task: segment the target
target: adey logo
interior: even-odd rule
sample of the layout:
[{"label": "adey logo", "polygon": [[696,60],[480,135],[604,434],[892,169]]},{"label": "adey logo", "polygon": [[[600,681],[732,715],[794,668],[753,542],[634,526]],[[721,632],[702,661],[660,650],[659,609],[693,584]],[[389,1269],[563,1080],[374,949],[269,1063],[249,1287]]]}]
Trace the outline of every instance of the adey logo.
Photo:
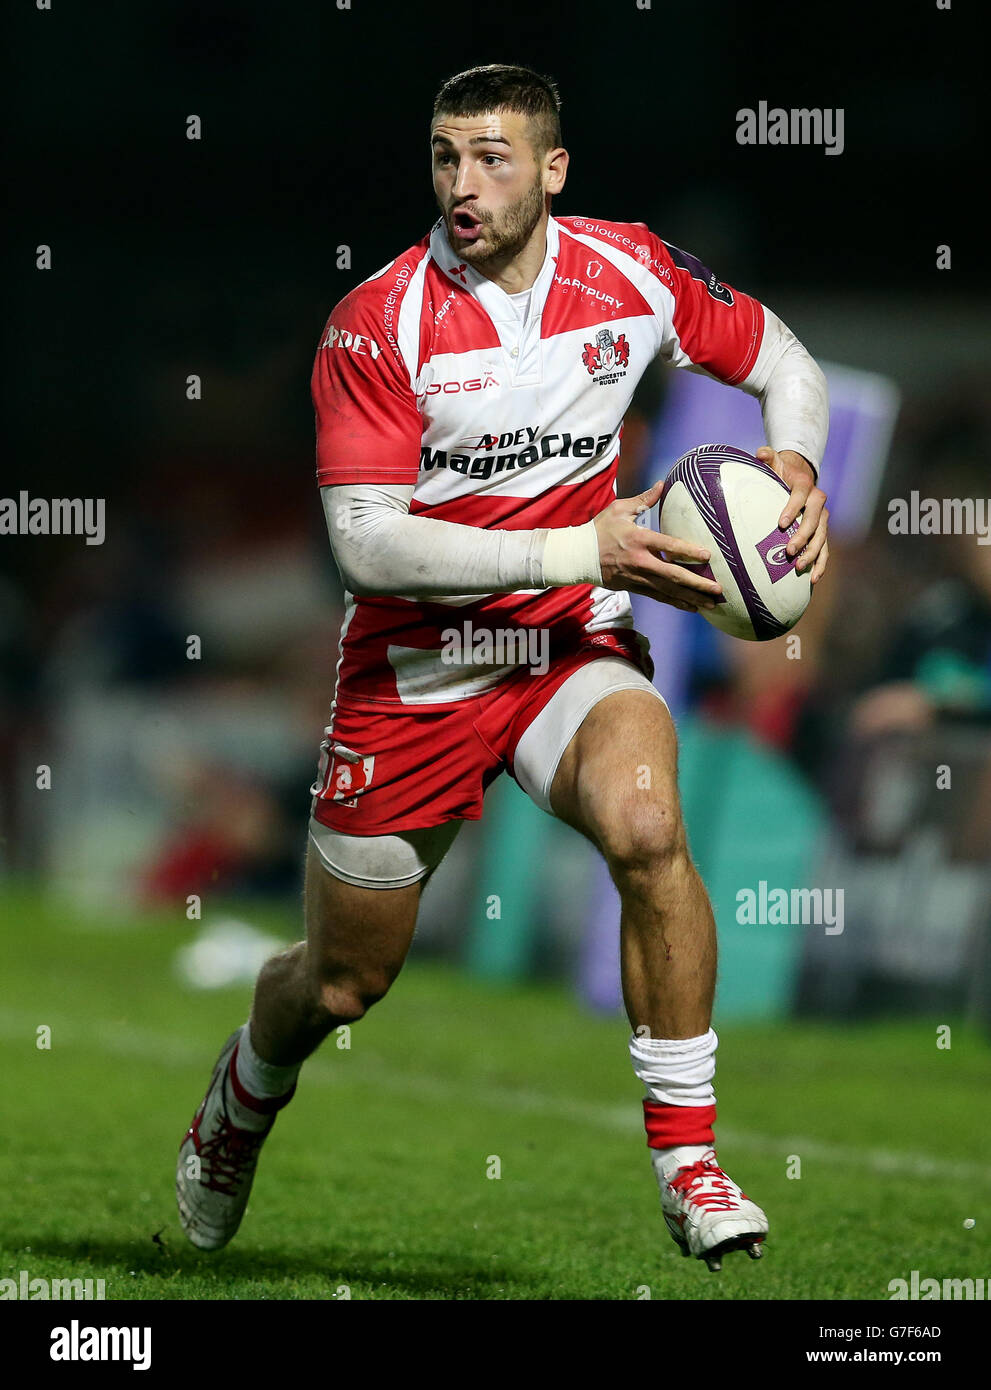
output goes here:
[{"label": "adey logo", "polygon": [[321,349],[326,348],[342,348],[358,355],[370,355],[374,361],[380,355],[382,350],[375,340],[366,335],[356,334],[346,329],[340,329],[331,324],[328,328],[326,339],[320,345]]}]

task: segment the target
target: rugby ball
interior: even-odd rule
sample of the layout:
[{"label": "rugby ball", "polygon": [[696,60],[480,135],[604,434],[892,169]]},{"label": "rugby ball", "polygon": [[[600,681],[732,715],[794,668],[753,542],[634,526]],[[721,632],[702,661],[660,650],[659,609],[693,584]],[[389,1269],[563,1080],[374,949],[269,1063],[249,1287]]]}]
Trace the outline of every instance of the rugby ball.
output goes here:
[{"label": "rugby ball", "polygon": [[771,468],[743,450],[724,444],[707,444],[688,451],[669,471],[652,527],[662,533],[699,544],[711,552],[708,563],[691,567],[722,585],[715,608],[699,610],[709,623],[733,636],[752,641],[769,641],[789,631],[800,620],[810,601],[812,589],[809,572],[796,572],[796,557],[787,556],[787,541],[799,527],[798,517],[785,532],[776,525],[790,489]]}]

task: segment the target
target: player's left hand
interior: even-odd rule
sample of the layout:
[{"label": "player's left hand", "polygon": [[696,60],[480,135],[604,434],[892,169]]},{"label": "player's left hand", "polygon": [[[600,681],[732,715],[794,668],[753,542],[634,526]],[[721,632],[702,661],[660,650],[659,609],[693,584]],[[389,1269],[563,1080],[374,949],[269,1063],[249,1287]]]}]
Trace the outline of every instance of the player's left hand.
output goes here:
[{"label": "player's left hand", "polygon": [[826,495],[816,484],[813,469],[804,457],[790,449],[777,452],[767,446],[763,446],[755,452],[758,459],[772,468],[789,487],[791,495],[779,519],[778,526],[785,530],[804,509],[804,514],[798,529],[786,544],[789,556],[800,555],[795,569],[800,572],[811,570],[810,580],[814,586],[822,576],[828,560],[827,528],[829,512],[825,506]]}]

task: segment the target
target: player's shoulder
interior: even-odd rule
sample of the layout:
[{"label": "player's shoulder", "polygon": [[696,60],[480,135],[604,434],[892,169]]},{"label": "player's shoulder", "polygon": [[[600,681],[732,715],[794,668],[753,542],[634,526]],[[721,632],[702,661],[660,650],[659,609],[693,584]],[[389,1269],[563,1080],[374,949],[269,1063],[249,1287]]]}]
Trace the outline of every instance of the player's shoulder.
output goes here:
[{"label": "player's shoulder", "polygon": [[593,243],[613,248],[619,255],[618,267],[636,283],[641,283],[645,271],[669,290],[675,288],[675,262],[669,245],[642,221],[624,221],[576,216],[557,219],[563,232],[576,238],[580,246],[586,247]]},{"label": "player's shoulder", "polygon": [[394,321],[398,314],[398,309],[420,265],[429,254],[429,233],[358,284],[334,306],[330,316],[333,322],[341,326],[385,326]]},{"label": "player's shoulder", "polygon": [[614,246],[675,295],[706,293],[713,299],[731,307],[735,301],[734,290],[720,282],[714,272],[697,257],[663,238],[642,222],[614,222],[602,219],[576,218],[560,218],[559,222],[565,231]]},{"label": "player's shoulder", "polygon": [[654,246],[665,244],[641,221],[620,221],[601,218],[567,216],[554,219],[566,233],[610,244],[641,262]]}]

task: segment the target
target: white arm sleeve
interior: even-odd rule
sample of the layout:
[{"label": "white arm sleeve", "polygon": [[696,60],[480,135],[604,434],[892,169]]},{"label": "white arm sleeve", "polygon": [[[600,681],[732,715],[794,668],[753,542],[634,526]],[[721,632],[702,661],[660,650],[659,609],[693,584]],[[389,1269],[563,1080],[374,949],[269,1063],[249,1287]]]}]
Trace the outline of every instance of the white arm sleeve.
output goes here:
[{"label": "white arm sleeve", "polygon": [[790,329],[764,305],[765,325],[761,347],[753,369],[741,385],[742,389],[760,400],[766,440],[775,451],[792,450],[806,458],[812,466],[817,480],[828,433],[828,388],[824,373]]},{"label": "white arm sleeve", "polygon": [[408,514],[413,486],[367,485],[323,486],[321,493],[333,552],[347,591],[358,596],[392,596],[410,598],[497,593],[584,583],[601,583],[597,534],[592,521],[576,527],[512,531],[480,528]]}]

